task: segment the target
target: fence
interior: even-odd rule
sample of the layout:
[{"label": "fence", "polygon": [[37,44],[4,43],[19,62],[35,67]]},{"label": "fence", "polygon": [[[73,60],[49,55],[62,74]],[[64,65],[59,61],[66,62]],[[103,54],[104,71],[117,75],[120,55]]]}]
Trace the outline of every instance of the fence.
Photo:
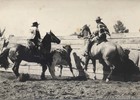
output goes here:
[{"label": "fence", "polygon": [[[140,33],[128,33],[130,34],[126,33],[124,34],[112,34],[112,36],[107,39],[110,41],[116,43],[120,45],[124,48],[137,49],[139,50],[140,48]],[[78,39],[77,36],[58,36],[61,40],[61,44],[57,45],[55,44],[51,45],[54,47],[52,48],[58,48],[62,46],[62,45],[69,44],[74,48],[72,49],[79,49],[77,50],[81,49],[82,45],[83,47],[84,41],[83,39]],[[25,37],[11,37],[9,41],[10,41],[9,47],[15,45],[13,44],[20,43],[25,45],[27,44],[27,40],[26,42],[27,38]]]}]

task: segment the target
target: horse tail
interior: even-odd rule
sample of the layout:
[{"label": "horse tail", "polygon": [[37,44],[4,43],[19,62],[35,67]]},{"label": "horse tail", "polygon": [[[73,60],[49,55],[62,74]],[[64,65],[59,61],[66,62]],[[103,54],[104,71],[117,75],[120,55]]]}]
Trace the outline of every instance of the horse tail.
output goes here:
[{"label": "horse tail", "polygon": [[120,59],[122,62],[126,62],[128,60],[128,56],[125,52],[121,46],[117,45],[116,48],[117,46],[117,51]]},{"label": "horse tail", "polygon": [[0,63],[1,67],[5,68],[6,70],[9,66],[8,57],[7,59],[9,52],[10,48],[8,48],[4,50],[0,55]]}]

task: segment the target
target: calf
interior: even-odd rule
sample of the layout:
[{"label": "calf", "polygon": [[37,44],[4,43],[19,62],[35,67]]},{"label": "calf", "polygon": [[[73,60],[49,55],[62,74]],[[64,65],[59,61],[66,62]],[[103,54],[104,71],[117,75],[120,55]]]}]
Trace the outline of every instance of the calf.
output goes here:
[{"label": "calf", "polygon": [[60,75],[59,75],[61,78],[63,66],[61,65],[66,65],[67,66],[68,65],[73,76],[75,77],[74,73],[73,72],[71,61],[70,55],[72,50],[71,46],[70,45],[67,45],[63,46],[63,49],[57,49],[51,52],[52,57],[51,68],[54,74],[55,72],[54,73],[55,69],[54,71],[56,65],[60,65]]}]

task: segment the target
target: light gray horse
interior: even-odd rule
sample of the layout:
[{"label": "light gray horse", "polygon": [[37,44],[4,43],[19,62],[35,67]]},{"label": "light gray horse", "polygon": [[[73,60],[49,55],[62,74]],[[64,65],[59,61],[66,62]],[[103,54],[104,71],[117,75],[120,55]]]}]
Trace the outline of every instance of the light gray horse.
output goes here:
[{"label": "light gray horse", "polygon": [[[92,60],[93,66],[94,75],[95,75],[94,77],[96,80],[96,72],[95,74],[96,69],[96,60],[100,60],[99,61],[103,66],[103,70],[109,71],[109,73],[106,78],[105,76],[103,79],[105,79],[107,83],[108,82],[114,70],[116,72],[123,73],[125,77],[126,76],[128,76],[125,74],[128,74],[128,69],[129,69],[127,65],[128,57],[126,53],[125,52],[122,47],[117,44],[107,41],[104,41],[97,45],[96,43],[93,44],[90,51],[89,52],[89,56],[84,57],[86,58],[85,65],[85,69],[87,69],[87,66],[90,59]],[[88,27],[88,31],[87,28],[83,27],[81,31],[82,32],[87,32],[87,34],[90,32]],[[80,32],[80,35],[78,37],[82,36]],[[95,42],[97,41],[92,41]]]}]

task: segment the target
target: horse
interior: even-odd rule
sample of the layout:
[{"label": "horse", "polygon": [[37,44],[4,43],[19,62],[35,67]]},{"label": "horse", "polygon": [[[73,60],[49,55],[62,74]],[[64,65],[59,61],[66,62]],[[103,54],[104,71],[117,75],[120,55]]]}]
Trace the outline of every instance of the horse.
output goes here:
[{"label": "horse", "polygon": [[6,70],[9,66],[8,58],[9,59],[13,62],[13,67],[12,69],[16,77],[19,78],[20,74],[19,73],[19,67],[22,60],[29,62],[34,62],[39,63],[42,67],[41,79],[43,80],[46,79],[45,76],[45,72],[47,69],[47,65],[49,68],[49,70],[52,76],[50,65],[50,57],[51,43],[53,42],[59,44],[60,44],[61,40],[54,35],[52,31],[48,32],[46,32],[46,34],[42,40],[41,42],[40,49],[40,53],[38,55],[40,56],[34,56],[34,54],[28,46],[25,46],[21,44],[16,44],[13,46],[4,50],[0,55],[0,64],[2,68],[3,66]]},{"label": "horse", "polygon": [[[62,65],[69,66],[69,68],[74,78],[75,76],[73,72],[71,61],[71,57],[70,56],[72,49],[70,45],[65,45],[64,44],[63,49],[57,49],[52,51],[51,54],[52,64],[51,62],[51,67],[53,70],[54,72],[55,70],[55,66],[58,65],[60,66],[60,73],[59,77],[63,76],[62,75],[62,71],[63,67]],[[55,77],[55,73],[53,72],[54,73],[54,77]]]},{"label": "horse", "polygon": [[81,30],[80,28],[81,32],[82,33],[78,34],[78,38],[84,37],[82,38],[87,39],[92,35],[90,34],[92,34],[89,27],[91,25],[88,26],[87,24],[83,26]]},{"label": "horse", "polygon": [[[108,75],[103,77],[103,80],[106,80],[107,83],[110,79],[112,74],[113,73],[118,72],[124,74],[124,76],[127,76],[128,74],[127,69],[128,67],[126,66],[128,61],[128,56],[120,45],[107,41],[105,41],[101,42],[101,43],[97,45],[96,43],[93,44],[89,52],[89,56],[86,56],[85,59],[85,70],[87,70],[87,66],[90,59],[91,59],[93,65],[94,79],[96,79],[96,60],[100,60],[99,61],[103,66],[103,72],[108,71],[109,71],[109,74]],[[83,27],[80,32],[87,32],[88,35],[89,31]],[[83,33],[81,33],[80,34],[78,37],[84,37],[81,35]],[[89,30],[91,29],[89,28],[88,28]]]}]

